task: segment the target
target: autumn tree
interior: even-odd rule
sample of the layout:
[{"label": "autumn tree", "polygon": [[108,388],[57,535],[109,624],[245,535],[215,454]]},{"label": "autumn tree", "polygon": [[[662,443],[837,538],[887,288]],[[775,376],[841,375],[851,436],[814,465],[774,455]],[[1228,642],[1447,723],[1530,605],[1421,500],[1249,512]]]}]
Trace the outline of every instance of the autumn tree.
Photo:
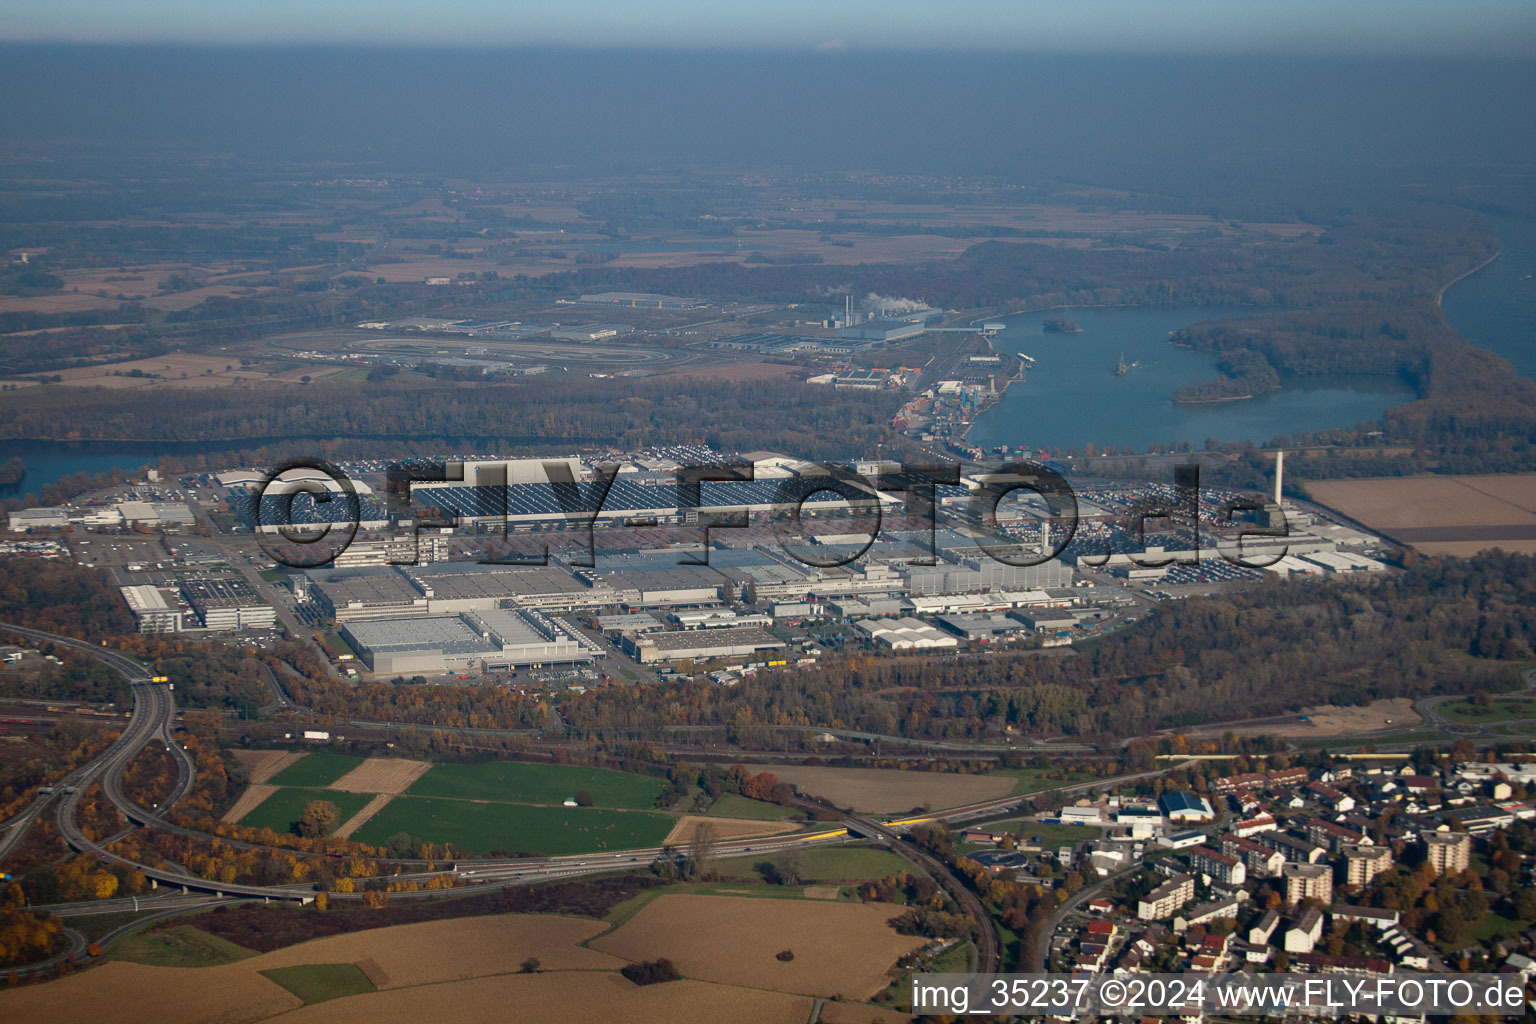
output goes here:
[{"label": "autumn tree", "polygon": [[340,811],[335,803],[324,800],[315,800],[307,803],[301,813],[297,826],[297,831],[300,836],[311,838],[325,836],[339,823]]},{"label": "autumn tree", "polygon": [[695,881],[707,880],[712,876],[715,853],[716,831],[713,823],[701,822],[695,827],[692,838],[686,868],[688,879]]}]

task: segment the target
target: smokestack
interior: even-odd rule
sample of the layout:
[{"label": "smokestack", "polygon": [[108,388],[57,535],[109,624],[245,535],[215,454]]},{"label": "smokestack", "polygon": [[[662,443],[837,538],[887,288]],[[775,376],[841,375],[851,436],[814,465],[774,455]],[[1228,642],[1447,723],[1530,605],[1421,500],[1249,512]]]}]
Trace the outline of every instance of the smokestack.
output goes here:
[{"label": "smokestack", "polygon": [[849,326],[852,324],[851,315],[852,317],[851,306],[851,293],[845,296],[845,312],[844,325]]},{"label": "smokestack", "polygon": [[1284,450],[1276,452],[1275,467],[1274,500],[1275,505],[1280,507],[1282,498],[1284,460]]}]

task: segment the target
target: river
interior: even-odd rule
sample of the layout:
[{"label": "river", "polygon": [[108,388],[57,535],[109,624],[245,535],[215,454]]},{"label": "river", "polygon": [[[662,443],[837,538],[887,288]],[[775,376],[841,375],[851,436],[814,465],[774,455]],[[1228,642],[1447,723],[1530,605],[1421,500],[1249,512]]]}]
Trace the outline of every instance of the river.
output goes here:
[{"label": "river", "polygon": [[1455,329],[1474,344],[1494,352],[1509,360],[1523,376],[1536,379],[1536,221],[1505,218],[1492,222],[1501,242],[1499,255],[1492,263],[1450,287],[1443,296],[1442,305],[1445,315]]},{"label": "river", "polygon": [[[1377,420],[1387,408],[1413,400],[1413,391],[1397,378],[1349,375],[1289,378],[1280,390],[1247,400],[1209,404],[1177,404],[1171,394],[1184,384],[1218,375],[1213,356],[1169,345],[1169,332],[1204,320],[1251,315],[1261,311],[1230,307],[1157,308],[1115,307],[1029,313],[1000,318],[1008,325],[993,341],[998,350],[1032,356],[1036,361],[1023,382],[1014,383],[1000,402],[979,417],[969,436],[975,445],[1081,448],[1085,443],[1144,451],[1153,443],[1187,443],[1200,448],[1207,439],[1264,441],[1280,435],[1304,433]],[[1083,328],[1079,334],[1044,333],[1046,318],[1068,316]],[[1123,377],[1113,373],[1121,357],[1133,365]]]},{"label": "river", "polygon": [[26,476],[17,484],[0,487],[0,498],[11,498],[36,494],[43,487],[75,473],[98,474],[117,468],[130,472],[155,464],[161,454],[178,450],[176,445],[135,444],[95,442],[9,441],[0,441],[0,464],[14,457],[20,457],[26,465]]}]

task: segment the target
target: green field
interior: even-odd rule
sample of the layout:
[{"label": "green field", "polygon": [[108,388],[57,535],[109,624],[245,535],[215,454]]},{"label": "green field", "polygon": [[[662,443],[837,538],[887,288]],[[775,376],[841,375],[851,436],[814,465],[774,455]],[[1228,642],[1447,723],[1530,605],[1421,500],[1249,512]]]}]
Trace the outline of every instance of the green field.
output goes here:
[{"label": "green field", "polygon": [[716,800],[707,813],[714,816],[757,820],[790,820],[798,817],[798,813],[793,809],[740,796],[736,794],[724,794]]},{"label": "green field", "polygon": [[107,949],[111,959],[156,966],[177,967],[200,967],[231,963],[256,955],[253,951],[208,933],[190,924],[142,931],[125,936]]},{"label": "green field", "polygon": [[254,828],[269,828],[280,833],[289,832],[298,820],[306,804],[313,800],[326,800],[336,805],[340,811],[337,825],[343,823],[369,803],[372,798],[371,794],[357,794],[324,789],[282,788],[272,794],[239,822],[242,826]]},{"label": "green field", "polygon": [[[800,850],[802,880],[809,882],[850,882],[881,878],[906,871],[914,872],[913,866],[900,856],[887,850],[864,847],[827,847]],[[761,878],[756,864],[766,861],[780,862],[783,853],[758,858],[749,856],[718,861],[716,869],[722,878]]]},{"label": "green field", "polygon": [[652,808],[665,783],[662,779],[591,767],[532,764],[499,761],[472,765],[450,764],[433,766],[406,791],[413,796],[558,806],[582,789],[591,793],[596,807],[644,810]]},{"label": "green field", "polygon": [[994,770],[993,775],[1012,777],[1016,780],[1013,795],[1026,795],[1093,780],[1094,776],[1088,773],[1078,772],[1061,772],[1055,769],[1034,769],[1030,768],[1008,769],[1000,769]]},{"label": "green field", "polygon": [[342,997],[374,992],[376,988],[356,965],[348,963],[304,965],[266,970],[260,973],[302,1000],[307,1005]]},{"label": "green field", "polygon": [[1449,719],[1468,723],[1486,723],[1536,718],[1536,701],[1524,698],[1496,698],[1487,706],[1479,706],[1468,700],[1446,702],[1438,708]]},{"label": "green field", "polygon": [[407,796],[396,797],[351,837],[357,842],[379,845],[400,831],[431,841],[451,843],[461,851],[478,854],[501,850],[556,855],[659,846],[676,822],[675,816],[653,812],[540,806]]},{"label": "green field", "polygon": [[363,758],[321,751],[317,751],[307,754],[268,780],[269,784],[280,786],[320,787],[332,784],[361,763]]}]

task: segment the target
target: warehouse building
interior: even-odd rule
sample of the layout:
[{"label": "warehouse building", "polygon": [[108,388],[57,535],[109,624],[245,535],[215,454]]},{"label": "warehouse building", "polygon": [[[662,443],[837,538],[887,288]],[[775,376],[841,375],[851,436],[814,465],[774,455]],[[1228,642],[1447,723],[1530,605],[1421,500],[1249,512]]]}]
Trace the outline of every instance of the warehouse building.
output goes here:
[{"label": "warehouse building", "polygon": [[594,660],[592,646],[539,612],[511,609],[492,609],[448,615],[355,622],[347,624],[341,632],[373,672],[384,674],[434,674],[576,663]]},{"label": "warehouse building", "polygon": [[626,636],[623,641],[625,650],[643,664],[664,661],[705,660],[748,656],[760,652],[784,649],[787,645],[760,627],[733,627],[731,628],[682,630]]}]

